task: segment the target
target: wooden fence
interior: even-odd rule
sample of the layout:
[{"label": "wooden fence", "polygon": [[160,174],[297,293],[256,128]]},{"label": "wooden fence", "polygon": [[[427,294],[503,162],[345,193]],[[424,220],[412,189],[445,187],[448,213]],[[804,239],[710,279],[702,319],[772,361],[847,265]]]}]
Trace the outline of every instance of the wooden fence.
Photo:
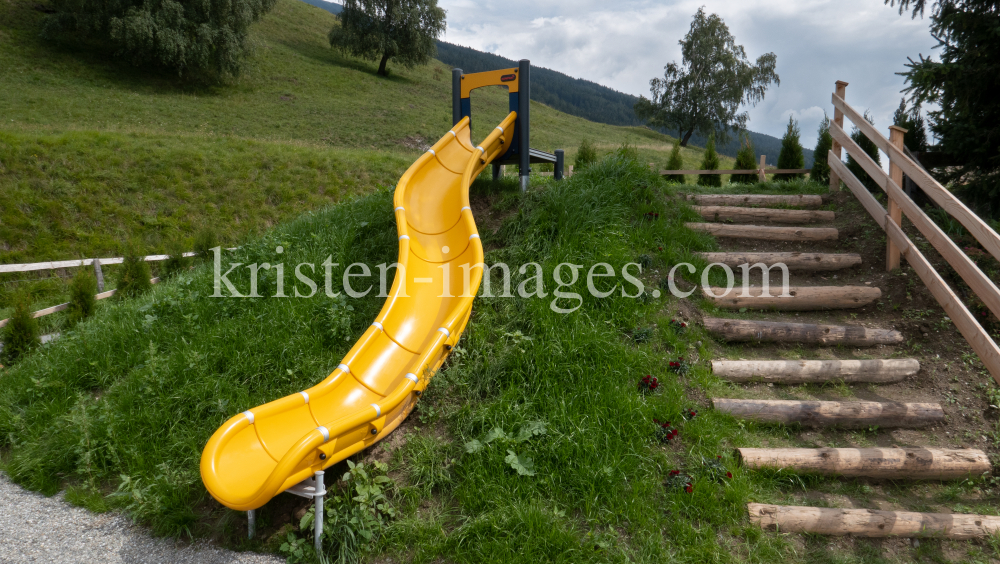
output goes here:
[{"label": "wooden fence", "polygon": [[[117,290],[104,291],[104,280],[101,265],[123,264],[124,257],[113,257],[111,258],[90,258],[86,259],[32,263],[0,265],[0,274],[26,272],[71,268],[93,265],[98,283],[99,293],[95,295],[95,299],[100,300],[113,296]],[[68,309],[68,302],[33,312],[33,317],[36,318],[56,313]],[[145,261],[150,262],[163,261],[168,259],[170,255],[149,255],[144,257]],[[194,252],[184,252],[182,257],[192,257],[198,254]],[[0,328],[7,325],[10,319],[1,319]],[[150,279],[154,284],[159,282],[159,277]],[[226,250],[235,250],[235,248],[230,248]]]},{"label": "wooden fence", "polygon": [[[993,314],[1000,317],[1000,290],[956,244],[913,201],[901,188],[904,174],[923,190],[925,194],[964,226],[991,255],[1000,261],[1000,237],[980,218],[906,155],[903,146],[904,129],[892,125],[888,140],[867,122],[860,113],[845,102],[846,82],[838,81],[832,99],[835,115],[829,129],[835,142],[827,157],[831,170],[830,191],[838,191],[842,180],[888,235],[886,268],[890,271],[899,267],[901,256],[905,258],[974,350],[996,381],[1000,384],[1000,349],[946,282],[901,229],[903,214],[951,266]],[[844,131],[845,116],[889,158],[890,171],[887,175]],[[888,211],[876,199],[848,169],[841,159],[841,149],[845,150],[886,193],[888,198]]]}]

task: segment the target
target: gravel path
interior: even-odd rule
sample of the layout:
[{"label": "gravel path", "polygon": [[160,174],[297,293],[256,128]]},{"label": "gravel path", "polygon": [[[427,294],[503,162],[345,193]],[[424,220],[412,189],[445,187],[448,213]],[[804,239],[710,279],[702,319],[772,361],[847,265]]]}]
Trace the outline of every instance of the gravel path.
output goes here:
[{"label": "gravel path", "polygon": [[221,549],[207,543],[187,544],[161,538],[155,538],[144,528],[134,525],[128,518],[116,513],[95,514],[64,502],[61,494],[50,498],[23,489],[10,481],[4,474],[0,472],[0,564],[33,562],[46,563],[79,563],[84,564],[151,563],[272,564],[284,563],[283,559],[273,556],[248,552],[242,553]]}]

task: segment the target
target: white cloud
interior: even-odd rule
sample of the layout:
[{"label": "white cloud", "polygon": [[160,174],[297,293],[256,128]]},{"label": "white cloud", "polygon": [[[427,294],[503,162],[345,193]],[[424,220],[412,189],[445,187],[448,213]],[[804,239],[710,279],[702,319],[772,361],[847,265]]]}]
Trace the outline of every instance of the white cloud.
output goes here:
[{"label": "white cloud", "polygon": [[[778,0],[723,0],[705,4],[707,11],[720,14],[751,59],[769,51],[777,54],[781,87],[772,86],[763,102],[750,110],[752,130],[781,136],[789,115],[798,115],[805,145],[809,146],[824,109],[831,114],[830,96],[836,80],[849,81],[847,100],[860,109],[870,109],[880,130],[885,130],[902,94],[903,78],[894,74],[903,70],[907,55],[930,54],[935,41],[929,36],[927,20],[914,20],[877,0]],[[705,2],[689,0],[662,1],[640,0],[557,2],[549,0],[521,0],[472,2],[468,0],[439,0],[448,13],[447,41],[489,51],[514,59],[529,58],[533,63],[636,95],[648,95],[648,80],[661,75],[664,64],[681,58],[678,42],[688,30],[693,13]]]}]

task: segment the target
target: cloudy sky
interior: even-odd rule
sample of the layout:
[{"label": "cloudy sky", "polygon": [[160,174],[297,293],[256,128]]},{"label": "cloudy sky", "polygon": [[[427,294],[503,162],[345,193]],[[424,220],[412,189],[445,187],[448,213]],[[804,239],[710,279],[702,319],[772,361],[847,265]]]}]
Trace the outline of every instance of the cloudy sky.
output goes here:
[{"label": "cloudy sky", "polygon": [[815,142],[815,130],[825,110],[832,115],[830,96],[836,80],[848,81],[847,100],[858,109],[870,109],[880,130],[886,130],[899,103],[904,81],[894,73],[902,71],[908,56],[930,55],[935,42],[929,35],[927,17],[914,20],[877,0],[659,0],[634,0],[557,2],[546,0],[438,0],[448,12],[447,41],[515,59],[528,58],[532,63],[596,82],[633,95],[649,95],[649,79],[662,75],[663,66],[672,60],[681,61],[679,42],[689,28],[692,16],[700,6],[722,17],[751,60],[766,52],[776,52],[781,86],[772,86],[762,103],[750,110],[750,129],[781,137],[790,114],[799,119],[806,147]]}]

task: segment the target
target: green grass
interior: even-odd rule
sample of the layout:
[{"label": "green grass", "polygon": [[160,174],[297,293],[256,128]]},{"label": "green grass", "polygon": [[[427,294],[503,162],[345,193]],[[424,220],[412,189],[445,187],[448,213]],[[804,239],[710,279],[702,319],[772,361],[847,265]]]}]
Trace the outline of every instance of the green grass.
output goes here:
[{"label": "green grass", "polygon": [[[583,278],[572,288],[585,294],[582,308],[569,316],[551,311],[552,271],[561,262],[585,264],[606,260],[618,269],[641,254],[654,254],[654,266],[689,258],[692,251],[711,247],[710,239],[682,228],[694,212],[663,200],[665,185],[637,161],[617,155],[564,183],[551,183],[522,197],[511,184],[478,183],[476,191],[493,191],[520,210],[497,230],[482,235],[493,246],[489,261],[538,261],[544,266],[549,297],[529,300],[496,298],[480,300],[461,347],[465,353],[440,373],[414,418],[444,429],[442,434],[413,437],[393,459],[407,477],[394,497],[403,515],[383,533],[379,550],[420,561],[493,562],[511,561],[606,561],[723,560],[737,537],[751,547],[751,561],[769,561],[780,556],[783,541],[750,527],[743,517],[745,500],[766,496],[753,478],[739,471],[728,453],[735,444],[754,444],[747,428],[709,410],[681,425],[680,410],[690,405],[685,389],[716,386],[703,362],[683,381],[660,370],[665,356],[707,354],[693,344],[704,337],[695,331],[638,345],[629,337],[637,327],[657,323],[663,332],[670,314],[667,300],[587,297]],[[0,431],[6,472],[19,483],[50,494],[72,483],[75,499],[89,506],[102,507],[94,492],[112,493],[105,501],[168,535],[214,535],[239,545],[241,517],[211,502],[197,476],[200,451],[212,431],[231,414],[301,389],[323,378],[351,343],[326,343],[312,325],[327,299],[210,299],[212,272],[204,265],[156,287],[147,297],[109,304],[56,341],[5,372],[0,382]],[[275,261],[274,246],[285,246],[284,263],[303,261],[392,262],[396,249],[390,191],[384,190],[304,216],[242,246],[233,259],[245,263]],[[521,443],[497,441],[471,455],[462,446],[497,427],[512,435],[537,420],[545,423],[545,432]],[[681,449],[665,449],[652,443],[654,417],[678,422],[682,432]],[[700,459],[721,454],[737,477],[720,485],[700,477]],[[375,294],[352,302],[354,335],[363,331],[382,304]],[[672,468],[683,468],[695,476],[695,494],[665,491],[662,481]],[[508,448],[534,460],[535,476],[518,476],[505,461]],[[661,376],[661,392],[645,398],[634,390],[639,376],[651,373]],[[646,211],[659,211],[660,221],[641,220]],[[275,287],[271,278],[261,280],[262,294]],[[264,508],[261,527],[272,517]]]}]

